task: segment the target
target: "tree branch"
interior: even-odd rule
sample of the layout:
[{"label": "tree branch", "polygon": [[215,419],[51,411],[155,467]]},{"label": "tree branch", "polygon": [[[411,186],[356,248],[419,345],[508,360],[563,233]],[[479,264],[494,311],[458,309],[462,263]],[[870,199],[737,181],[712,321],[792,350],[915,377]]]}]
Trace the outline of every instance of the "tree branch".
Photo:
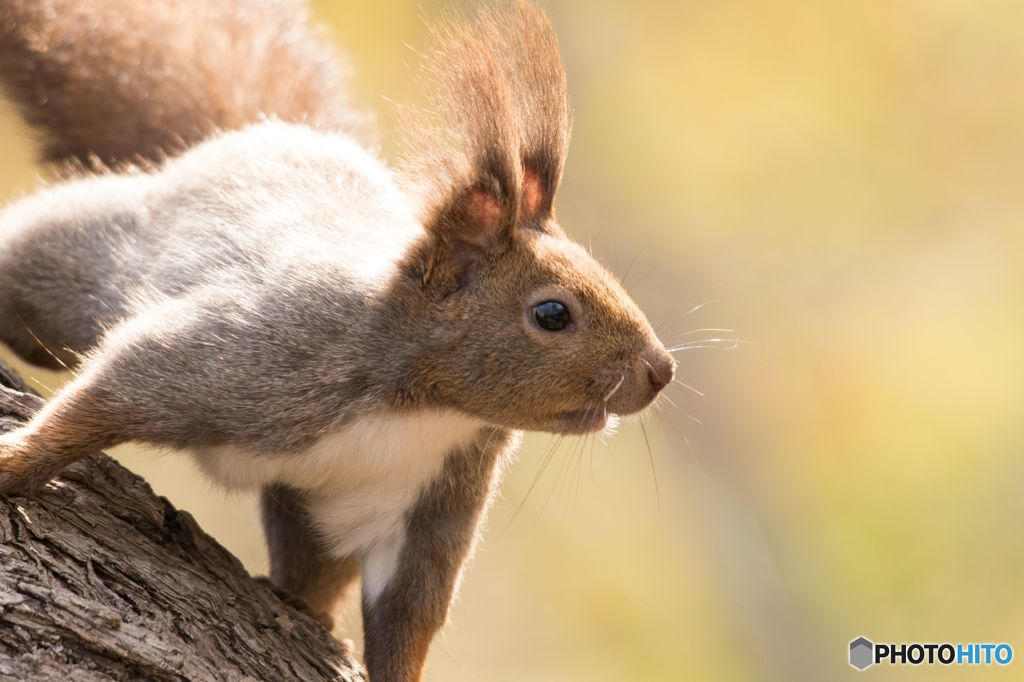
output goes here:
[{"label": "tree branch", "polygon": [[[73,465],[35,496],[0,499],[0,679],[135,680],[336,680],[350,682],[367,679],[348,649],[308,616],[281,601],[267,585],[249,576],[239,561],[200,529],[189,513],[177,510],[164,498],[156,496],[148,484],[104,454],[98,452]],[[39,399],[12,370],[0,361],[0,433],[14,428],[38,406]]]}]

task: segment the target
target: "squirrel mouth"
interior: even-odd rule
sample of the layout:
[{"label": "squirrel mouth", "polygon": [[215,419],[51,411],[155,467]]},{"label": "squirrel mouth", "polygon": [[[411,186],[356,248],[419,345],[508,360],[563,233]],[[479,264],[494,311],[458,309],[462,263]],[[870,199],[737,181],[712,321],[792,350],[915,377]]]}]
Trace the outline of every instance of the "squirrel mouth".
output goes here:
[{"label": "squirrel mouth", "polygon": [[567,434],[584,434],[603,430],[609,422],[609,414],[603,406],[598,408],[593,407],[562,412],[558,414],[558,420],[563,426],[561,432]]}]

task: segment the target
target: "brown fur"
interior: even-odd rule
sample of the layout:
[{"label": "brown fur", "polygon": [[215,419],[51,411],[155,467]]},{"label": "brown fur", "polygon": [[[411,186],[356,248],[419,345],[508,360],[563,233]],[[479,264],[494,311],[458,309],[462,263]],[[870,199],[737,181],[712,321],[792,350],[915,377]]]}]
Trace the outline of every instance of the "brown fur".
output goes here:
[{"label": "brown fur", "polygon": [[[31,360],[34,340],[82,366],[82,374],[25,427],[0,440],[0,491],[20,490],[48,479],[72,458],[128,439],[216,454],[259,480],[273,582],[319,612],[328,612],[362,570],[366,658],[373,682],[418,680],[430,640],[441,625],[517,428],[575,434],[601,429],[611,414],[632,414],[646,407],[671,378],[675,364],[617,280],[561,230],[553,210],[570,132],[565,80],[552,27],[537,6],[522,1],[435,28],[426,74],[434,114],[410,120],[402,184],[343,136],[318,135],[302,127],[271,123],[217,136],[148,173],[110,175],[67,183],[0,214],[0,224],[12,227],[0,250],[0,338]],[[235,128],[264,114],[344,129],[351,114],[319,42],[306,49],[303,19],[284,16],[291,3],[257,0],[236,10],[224,0],[144,3],[0,0],[0,74],[28,119],[49,133],[48,159],[99,157],[114,164],[138,158],[159,161],[162,150],[192,143],[216,128]],[[439,468],[411,481],[375,462],[412,495],[374,514],[400,513],[400,542],[389,527],[358,548],[325,542],[323,500],[357,504],[381,482],[359,465],[359,452],[331,451],[331,466],[352,466],[366,490],[326,490],[308,477],[326,475],[314,446],[381,418],[404,445],[396,460],[409,466],[429,443],[409,447],[408,422],[439,414],[462,421],[444,423],[462,439],[436,433]],[[543,331],[532,316],[537,303],[564,301],[573,322],[563,333]],[[374,452],[387,437],[371,430],[343,447]],[[380,591],[366,591],[366,574],[380,578]],[[409,239],[380,243],[380,233]]]},{"label": "brown fur", "polygon": [[450,454],[440,477],[424,491],[408,518],[409,542],[403,547],[398,571],[391,585],[374,604],[364,604],[365,658],[375,680],[420,680],[426,655],[433,634],[446,622],[450,603],[467,556],[471,553],[481,519],[498,484],[502,456],[511,444],[508,432],[500,429],[484,429],[473,444]]},{"label": "brown fur", "polygon": [[451,210],[460,210],[464,193],[470,188],[487,191],[503,214],[505,231],[518,224],[537,225],[551,215],[555,193],[561,178],[568,146],[570,122],[564,72],[554,31],[543,10],[530,2],[509,3],[503,10],[480,9],[472,22],[452,20],[434,26],[423,69],[423,79],[432,104],[431,116],[417,118],[414,114],[406,122],[406,155],[403,167],[407,184],[420,195],[425,222],[442,225]]},{"label": "brown fur", "polygon": [[260,498],[261,518],[269,550],[270,564],[270,579],[275,586],[284,586],[285,596],[295,598],[329,630],[333,628],[332,610],[345,596],[352,584],[359,576],[360,565],[357,557],[335,558],[330,555],[330,550],[312,530],[313,526],[306,509],[303,492],[284,485],[275,485],[264,488]]},{"label": "brown fur", "polygon": [[344,67],[336,51],[309,26],[305,4],[292,0],[216,0],[169,2],[126,0],[0,0],[0,79],[26,120],[43,134],[44,158],[49,161],[75,160],[88,166],[98,160],[107,165],[157,161],[188,148],[218,129],[236,129],[267,116],[336,130],[357,131],[366,127],[365,117],[354,110],[349,99]]},{"label": "brown fur", "polygon": [[67,400],[48,403],[26,431],[0,435],[0,469],[3,489],[10,492],[29,493],[38,489],[63,468],[86,454],[98,451],[121,440],[123,435],[107,411],[91,390],[84,389],[72,392]]}]

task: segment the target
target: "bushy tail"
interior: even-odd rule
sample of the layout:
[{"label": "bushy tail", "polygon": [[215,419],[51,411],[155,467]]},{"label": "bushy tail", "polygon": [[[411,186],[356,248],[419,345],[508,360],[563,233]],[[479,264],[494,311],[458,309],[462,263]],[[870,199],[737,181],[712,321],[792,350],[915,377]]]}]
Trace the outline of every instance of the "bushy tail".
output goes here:
[{"label": "bushy tail", "polygon": [[267,116],[326,128],[358,132],[366,129],[364,117],[349,103],[345,64],[311,24],[300,0],[0,0],[0,81],[26,121],[41,133],[44,159],[116,166],[126,163],[157,162],[192,145],[215,130],[236,128]]}]

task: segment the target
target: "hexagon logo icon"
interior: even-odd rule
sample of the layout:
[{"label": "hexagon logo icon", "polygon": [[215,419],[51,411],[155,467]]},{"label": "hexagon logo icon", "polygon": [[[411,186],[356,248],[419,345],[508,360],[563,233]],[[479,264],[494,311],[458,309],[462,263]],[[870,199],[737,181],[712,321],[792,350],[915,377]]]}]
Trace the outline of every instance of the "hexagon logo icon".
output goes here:
[{"label": "hexagon logo icon", "polygon": [[863,636],[859,637],[851,641],[849,645],[849,664],[858,670],[864,670],[874,664],[874,658],[873,654],[874,646],[872,642]]}]

